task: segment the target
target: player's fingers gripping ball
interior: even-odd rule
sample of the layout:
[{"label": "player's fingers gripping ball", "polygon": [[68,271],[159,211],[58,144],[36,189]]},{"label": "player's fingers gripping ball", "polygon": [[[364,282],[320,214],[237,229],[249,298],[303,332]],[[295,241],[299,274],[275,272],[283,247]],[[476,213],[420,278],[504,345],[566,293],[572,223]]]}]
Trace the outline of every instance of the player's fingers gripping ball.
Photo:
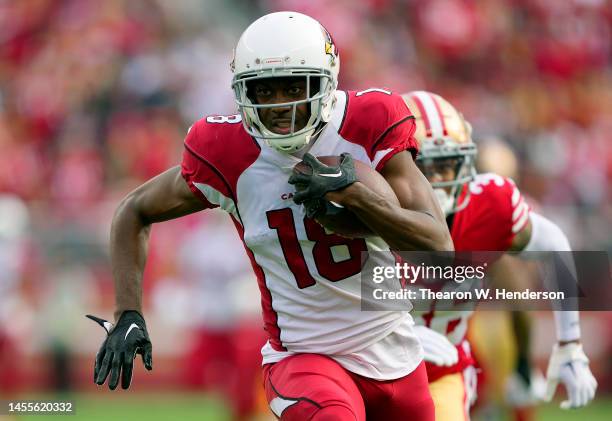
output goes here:
[{"label": "player's fingers gripping ball", "polygon": [[325,216],[329,213],[337,212],[341,212],[342,208],[337,207],[333,205],[326,200],[322,198],[312,199],[307,200],[303,203],[306,214],[307,217],[313,219],[319,217]]},{"label": "player's fingers gripping ball", "polygon": [[312,155],[307,153],[304,157],[302,162],[298,163],[294,168],[288,182],[296,187],[296,192],[293,199],[298,204],[302,204],[309,200],[318,199],[322,199],[326,193],[343,189],[357,181],[357,178],[353,159],[350,154],[345,153],[340,156],[340,162],[335,165],[327,165],[320,161]]},{"label": "player's fingers gripping ball", "polygon": [[340,189],[358,181],[383,198],[393,204],[399,205],[399,201],[393,190],[384,177],[369,165],[359,160],[354,160],[348,153],[340,156],[322,156],[315,158],[311,155],[307,154],[302,161],[295,166],[289,182],[295,185],[297,193],[293,196],[296,203],[302,203],[307,217],[315,219],[318,223],[330,231],[348,238],[360,238],[373,235],[372,231],[352,212],[347,209],[325,199],[325,192],[334,190],[333,187],[321,194],[301,200],[301,198],[296,199],[296,196],[305,191],[313,179],[313,174],[317,171],[321,171],[318,177],[324,180],[341,178],[340,176],[330,177],[329,176],[350,170],[352,180],[343,187],[337,187],[340,183],[336,184],[336,190]]}]

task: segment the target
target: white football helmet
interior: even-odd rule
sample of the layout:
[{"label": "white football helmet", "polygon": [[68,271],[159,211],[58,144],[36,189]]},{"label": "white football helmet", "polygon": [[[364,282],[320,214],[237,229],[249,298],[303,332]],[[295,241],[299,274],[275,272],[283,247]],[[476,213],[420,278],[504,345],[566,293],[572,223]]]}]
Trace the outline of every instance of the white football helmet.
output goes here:
[{"label": "white football helmet", "polygon": [[[286,153],[294,152],[302,148],[311,140],[320,124],[329,122],[334,104],[334,92],[337,87],[340,62],[338,52],[330,35],[318,21],[308,16],[295,12],[279,12],[266,15],[253,22],[242,34],[235,49],[231,67],[234,74],[232,85],[246,131],[252,136],[263,139],[273,148]],[[247,94],[247,83],[259,79],[274,77],[305,76],[307,99],[279,104],[254,104]],[[263,124],[257,110],[264,108],[276,108],[280,106],[292,108],[292,119],[290,132],[286,134],[278,134],[273,132]],[[296,106],[305,103],[309,104],[310,116],[305,127],[295,131]],[[314,83],[319,87],[316,91]]]},{"label": "white football helmet", "polygon": [[466,207],[469,201],[469,188],[459,204],[459,199],[466,184],[473,180],[476,174],[475,163],[477,148],[471,137],[472,130],[471,126],[457,110],[447,101],[438,95],[424,91],[413,91],[401,96],[415,117],[416,129],[414,136],[419,144],[420,151],[416,162],[421,166],[427,166],[439,160],[457,159],[457,165],[454,169],[456,177],[451,181],[431,182],[432,186],[440,204],[446,215],[457,212]]}]

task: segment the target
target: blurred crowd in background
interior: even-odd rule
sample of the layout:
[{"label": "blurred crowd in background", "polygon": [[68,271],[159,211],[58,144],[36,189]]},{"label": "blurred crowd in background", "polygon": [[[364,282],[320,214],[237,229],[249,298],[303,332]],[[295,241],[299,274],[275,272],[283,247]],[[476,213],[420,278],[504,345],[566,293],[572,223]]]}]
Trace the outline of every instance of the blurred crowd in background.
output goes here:
[{"label": "blurred crowd in background", "polygon": [[[70,354],[82,355],[88,383],[93,355],[104,334],[82,317],[87,313],[111,316],[114,297],[108,259],[108,233],[112,214],[121,197],[147,179],[180,162],[183,138],[192,122],[208,114],[234,114],[236,109],[230,87],[232,50],[241,32],[252,20],[270,11],[297,10],[320,20],[333,35],[341,56],[340,89],[386,87],[400,93],[418,89],[434,91],[452,102],[474,126],[474,137],[482,147],[505,145],[488,154],[483,166],[507,171],[533,203],[566,231],[575,250],[612,250],[612,5],[606,0],[364,0],[261,0],[257,1],[217,0],[0,0],[0,345],[33,359],[51,356],[60,368]],[[154,227],[145,280],[145,302],[156,355],[172,355],[189,330],[205,324],[211,332],[238,329],[255,343],[247,353],[254,354],[256,367],[261,336],[258,293],[241,245],[232,228],[214,211]],[[31,373],[30,381],[44,385],[44,380]],[[197,340],[185,347],[197,355]],[[198,382],[185,373],[183,382]],[[226,343],[229,350],[241,345]]]}]

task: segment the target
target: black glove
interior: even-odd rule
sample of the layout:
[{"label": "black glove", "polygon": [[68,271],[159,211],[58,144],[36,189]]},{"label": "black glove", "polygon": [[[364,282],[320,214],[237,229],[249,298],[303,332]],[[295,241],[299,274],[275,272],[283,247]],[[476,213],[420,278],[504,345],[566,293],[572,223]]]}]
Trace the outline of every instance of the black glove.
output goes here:
[{"label": "black glove", "polygon": [[94,382],[100,385],[104,383],[110,371],[110,378],[108,384],[110,389],[114,390],[118,384],[121,371],[121,384],[123,389],[129,388],[131,382],[133,367],[133,361],[137,353],[141,354],[144,365],[147,370],[152,370],[152,347],[143,317],[136,311],[130,310],[122,313],[115,327],[110,322],[91,315],[85,316],[101,325],[106,330],[107,335],[96,357],[94,373]]},{"label": "black glove", "polygon": [[294,170],[288,181],[291,184],[295,185],[297,190],[294,195],[293,199],[296,204],[301,204],[309,200],[323,198],[327,192],[339,190],[344,188],[357,181],[356,173],[352,156],[347,153],[341,154],[341,161],[339,165],[335,166],[328,166],[322,163],[309,153],[308,153],[303,156],[303,162],[307,164],[312,170],[312,174],[304,174]]},{"label": "black glove", "polygon": [[317,199],[309,199],[304,202],[304,206],[306,213],[306,217],[313,219],[319,217],[330,216],[334,216],[339,214],[346,209],[342,207],[337,206],[326,200],[322,198]]}]

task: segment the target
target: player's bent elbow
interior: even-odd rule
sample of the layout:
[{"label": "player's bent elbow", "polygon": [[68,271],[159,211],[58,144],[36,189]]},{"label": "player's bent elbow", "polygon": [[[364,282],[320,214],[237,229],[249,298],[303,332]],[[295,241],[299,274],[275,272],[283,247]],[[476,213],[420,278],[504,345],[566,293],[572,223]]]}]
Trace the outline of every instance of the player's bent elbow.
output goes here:
[{"label": "player's bent elbow", "polygon": [[454,244],[452,240],[451,236],[446,226],[441,224],[437,223],[435,228],[434,233],[429,239],[428,245],[429,247],[429,251],[435,251],[450,252],[454,251]]},{"label": "player's bent elbow", "polygon": [[393,242],[392,248],[395,250],[410,251],[431,251],[450,252],[454,251],[454,244],[446,225],[442,225],[434,219],[424,225],[420,225],[417,231],[411,230],[406,237],[395,237],[395,241],[389,242],[390,246]]},{"label": "player's bent elbow", "polygon": [[452,240],[450,236],[448,236],[445,241],[442,242],[440,247],[437,251],[453,252],[455,250],[453,241]]},{"label": "player's bent elbow", "polygon": [[430,251],[435,251],[450,252],[454,251],[454,245],[450,236],[451,235],[441,235],[439,239],[432,242],[431,246]]},{"label": "player's bent elbow", "polygon": [[394,248],[396,250],[402,250],[406,251],[410,250],[421,251],[431,251],[450,252],[454,251],[454,245],[451,238],[443,233],[437,234],[433,233],[424,237],[420,237],[417,241],[411,240],[411,246],[404,245],[404,247]]},{"label": "player's bent elbow", "polygon": [[125,221],[136,222],[143,226],[149,225],[149,224],[142,215],[140,211],[140,205],[142,202],[138,190],[134,190],[125,196],[121,201],[115,210],[112,222],[112,226],[114,227],[122,225]]}]

